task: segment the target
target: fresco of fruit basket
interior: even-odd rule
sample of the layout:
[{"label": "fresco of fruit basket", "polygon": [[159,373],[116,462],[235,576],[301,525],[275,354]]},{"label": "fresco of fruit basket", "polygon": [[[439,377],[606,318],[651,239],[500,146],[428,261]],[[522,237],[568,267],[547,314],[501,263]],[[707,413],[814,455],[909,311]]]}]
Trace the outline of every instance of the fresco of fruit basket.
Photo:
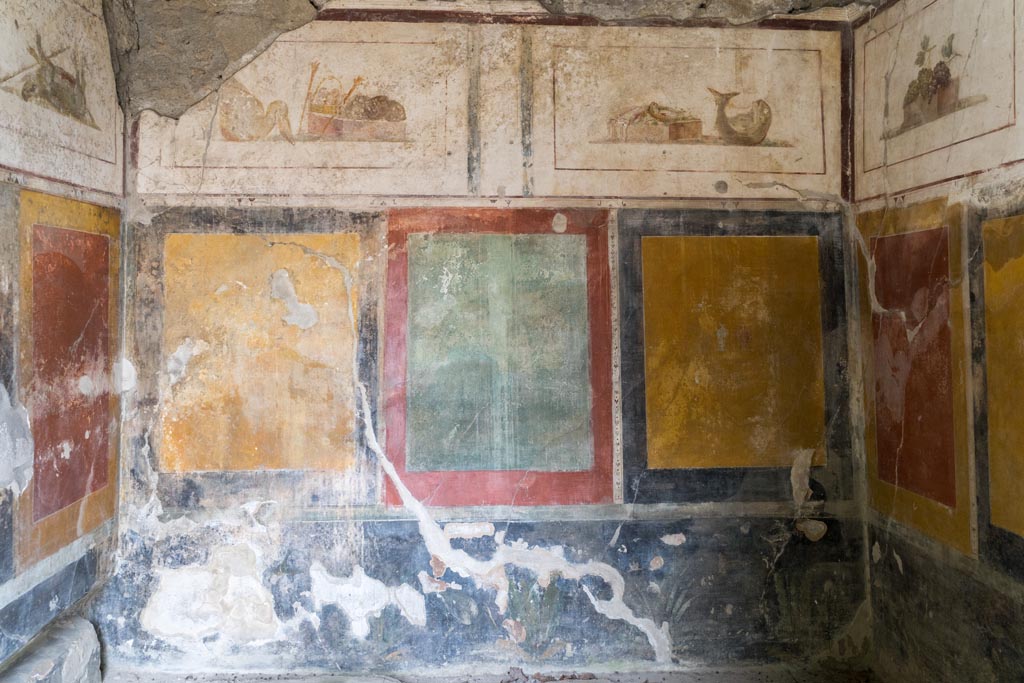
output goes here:
[{"label": "fresco of fruit basket", "polygon": [[647,105],[621,109],[608,119],[608,142],[627,143],[761,146],[790,147],[790,143],[767,139],[772,124],[773,110],[766,100],[758,99],[747,109],[733,107],[732,102],[740,93],[736,92],[722,92],[707,88],[715,102],[716,116],[713,125],[713,133],[705,133],[702,119],[685,109],[671,107],[652,102]]},{"label": "fresco of fruit basket", "polygon": [[950,34],[940,48],[940,58],[933,63],[934,52],[937,47],[928,35],[923,36],[915,61],[915,66],[919,67],[917,75],[907,86],[902,103],[902,122],[898,127],[885,131],[881,139],[891,139],[913,129],[954,113],[987,101],[987,95],[960,97],[961,77],[952,75],[956,60],[963,56],[954,49],[955,34]]},{"label": "fresco of fruit basket", "polygon": [[320,65],[315,60],[311,65],[311,70],[301,118],[300,140],[349,141],[402,142],[406,140],[406,111],[401,103],[384,95],[369,95],[357,92],[365,82],[364,77],[356,77],[346,89],[340,79],[328,74],[317,80]]}]

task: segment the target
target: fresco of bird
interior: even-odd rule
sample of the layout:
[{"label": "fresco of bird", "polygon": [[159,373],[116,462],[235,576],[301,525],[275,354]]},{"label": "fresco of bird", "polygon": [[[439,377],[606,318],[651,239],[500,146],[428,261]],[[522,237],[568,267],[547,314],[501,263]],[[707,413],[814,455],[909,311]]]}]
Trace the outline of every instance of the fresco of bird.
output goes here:
[{"label": "fresco of bird", "polygon": [[772,122],[772,110],[769,104],[763,99],[756,100],[749,109],[731,116],[726,113],[726,109],[732,99],[740,94],[736,92],[721,93],[713,89],[707,88],[715,100],[717,107],[717,115],[715,123],[715,127],[722,140],[728,144],[751,146],[760,145],[766,138]]},{"label": "fresco of bird", "polygon": [[284,139],[290,143],[295,141],[292,133],[287,104],[279,100],[272,101],[265,108],[262,102],[234,78],[225,82],[220,91],[220,98],[218,110],[220,129],[224,139],[233,142],[247,142],[267,139],[276,129]]}]

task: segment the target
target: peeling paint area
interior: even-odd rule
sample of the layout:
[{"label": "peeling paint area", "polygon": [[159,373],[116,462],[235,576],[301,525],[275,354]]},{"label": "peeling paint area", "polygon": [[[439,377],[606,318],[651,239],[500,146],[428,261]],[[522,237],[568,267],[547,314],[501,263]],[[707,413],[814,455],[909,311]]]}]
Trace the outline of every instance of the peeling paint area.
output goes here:
[{"label": "peeling paint area", "polygon": [[284,269],[279,269],[272,274],[271,281],[271,298],[282,301],[287,309],[287,313],[282,319],[287,323],[306,330],[317,324],[319,318],[314,307],[309,304],[300,302],[297,296],[288,271]]},{"label": "peeling paint area", "polygon": [[148,632],[169,642],[195,646],[212,637],[235,643],[252,644],[272,639],[281,627],[273,608],[273,595],[261,584],[257,553],[249,546],[237,545],[209,549],[209,560],[201,566],[157,569],[155,575],[156,589],[141,615],[141,624]]},{"label": "peeling paint area", "polygon": [[350,577],[336,577],[329,574],[319,562],[314,562],[310,569],[311,589],[315,608],[320,611],[325,604],[334,604],[341,608],[349,619],[353,636],[358,639],[365,639],[370,633],[369,616],[379,617],[386,607],[393,605],[410,624],[422,627],[428,625],[423,594],[406,583],[392,588],[380,581],[367,576],[362,567],[356,564]]},{"label": "peeling paint area", "polygon": [[[759,557],[774,556],[775,548],[764,540],[774,529],[771,521],[757,521],[745,537],[736,519],[678,523],[627,523],[622,530],[630,545],[626,554],[606,547],[617,523],[509,523],[507,544],[488,538],[464,539],[444,555],[454,564],[462,553],[492,570],[488,579],[464,560],[453,567],[432,555],[421,535],[421,522],[268,522],[269,535],[231,522],[236,513],[224,511],[215,520],[194,527],[179,520],[155,526],[149,540],[125,546],[132,554],[92,611],[119,662],[202,663],[201,653],[215,652],[224,666],[244,668],[301,665],[348,671],[391,670],[472,662],[484,666],[511,661],[528,661],[547,666],[579,666],[616,659],[652,663],[658,655],[642,626],[653,626],[657,645],[668,649],[664,664],[688,661],[727,661],[741,650],[761,659],[782,646],[809,653],[838,635],[863,598],[855,578],[855,526],[813,544],[792,538],[771,573]],[[687,545],[666,546],[661,536],[686,533]],[[817,605],[802,608],[806,590],[816,596]],[[813,625],[799,616],[805,608],[812,610]],[[251,621],[248,628],[240,628],[241,617]]]},{"label": "peeling paint area", "polygon": [[25,490],[32,477],[33,459],[33,441],[27,412],[23,406],[13,405],[6,389],[0,383],[0,489],[8,488],[16,498]]},{"label": "peeling paint area", "polygon": [[172,387],[184,377],[187,370],[189,362],[209,349],[209,344],[201,339],[197,341],[187,336],[177,347],[173,353],[168,356],[166,363],[166,377],[168,386]]},{"label": "peeling paint area", "polygon": [[123,357],[115,362],[113,368],[113,381],[115,393],[123,394],[134,390],[137,384],[138,378],[137,371],[131,360]]}]

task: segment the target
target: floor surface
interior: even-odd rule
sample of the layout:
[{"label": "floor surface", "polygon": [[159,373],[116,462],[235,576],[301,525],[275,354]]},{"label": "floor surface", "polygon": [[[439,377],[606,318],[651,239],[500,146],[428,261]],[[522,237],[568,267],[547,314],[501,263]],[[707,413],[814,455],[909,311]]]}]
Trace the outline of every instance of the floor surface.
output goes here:
[{"label": "floor surface", "polygon": [[727,668],[706,669],[681,672],[639,672],[606,674],[560,673],[533,674],[515,669],[498,675],[446,676],[381,675],[377,674],[357,675],[311,674],[174,674],[137,670],[108,672],[103,683],[547,683],[581,681],[592,683],[880,683],[869,672],[819,668],[773,667]]}]

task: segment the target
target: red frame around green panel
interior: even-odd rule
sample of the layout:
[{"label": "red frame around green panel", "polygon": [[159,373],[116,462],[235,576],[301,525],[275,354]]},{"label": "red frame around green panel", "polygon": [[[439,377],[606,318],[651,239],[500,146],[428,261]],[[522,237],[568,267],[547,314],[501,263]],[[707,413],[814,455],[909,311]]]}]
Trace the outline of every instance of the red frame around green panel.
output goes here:
[{"label": "red frame around green panel", "polygon": [[[387,286],[385,305],[384,408],[387,454],[405,485],[424,503],[435,506],[542,505],[605,503],[613,500],[611,333],[610,283],[608,253],[608,212],[599,210],[403,209],[389,212]],[[407,236],[411,233],[490,234],[551,234],[554,217],[560,213],[568,220],[563,234],[586,235],[587,247],[586,265],[590,352],[591,417],[594,460],[590,470],[575,472],[543,472],[526,470],[406,471],[406,373],[408,330],[408,267]],[[390,481],[385,493],[388,505],[402,504]]]}]

